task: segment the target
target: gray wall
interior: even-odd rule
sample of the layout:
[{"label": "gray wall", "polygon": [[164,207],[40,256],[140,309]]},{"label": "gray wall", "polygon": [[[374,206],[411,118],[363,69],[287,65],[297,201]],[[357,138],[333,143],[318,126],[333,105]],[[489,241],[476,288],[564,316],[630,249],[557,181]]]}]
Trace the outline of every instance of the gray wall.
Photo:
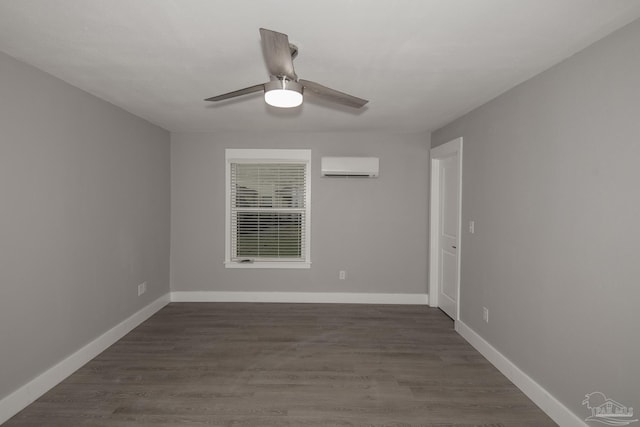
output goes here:
[{"label": "gray wall", "polygon": [[[598,390],[625,405],[640,409],[640,185],[640,50],[640,20],[432,134],[434,147],[461,135],[464,139],[462,221],[461,319],[583,419],[589,414],[581,404],[584,394]],[[476,234],[464,232],[468,220],[476,220]],[[482,322],[482,305],[490,309],[490,324]]]},{"label": "gray wall", "polygon": [[[170,164],[169,133],[38,70],[0,53],[0,266],[0,398],[4,397],[154,300],[169,291]],[[137,297],[137,284],[148,280],[148,293]]]},{"label": "gray wall", "polygon": [[[427,228],[428,158],[429,136],[370,133],[283,133],[276,134],[172,134],[171,153],[172,181],[172,291],[238,291],[404,293],[427,293]],[[225,167],[224,148],[312,148],[312,218],[311,253],[312,267],[307,270],[224,269]],[[380,158],[381,170],[379,179],[341,179],[320,177],[320,157],[343,155],[376,156]],[[347,270],[347,281],[338,280],[338,270]]]}]

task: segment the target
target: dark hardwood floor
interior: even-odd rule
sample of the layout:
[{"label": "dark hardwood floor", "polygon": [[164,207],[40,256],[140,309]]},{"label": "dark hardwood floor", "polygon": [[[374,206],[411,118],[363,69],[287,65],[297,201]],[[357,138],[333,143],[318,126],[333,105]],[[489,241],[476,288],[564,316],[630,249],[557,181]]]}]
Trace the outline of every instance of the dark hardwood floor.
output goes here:
[{"label": "dark hardwood floor", "polygon": [[173,302],[6,423],[5,426],[234,426],[493,426],[543,427],[556,425],[522,393],[453,330],[453,322],[439,310],[421,306],[310,304],[181,303]]}]

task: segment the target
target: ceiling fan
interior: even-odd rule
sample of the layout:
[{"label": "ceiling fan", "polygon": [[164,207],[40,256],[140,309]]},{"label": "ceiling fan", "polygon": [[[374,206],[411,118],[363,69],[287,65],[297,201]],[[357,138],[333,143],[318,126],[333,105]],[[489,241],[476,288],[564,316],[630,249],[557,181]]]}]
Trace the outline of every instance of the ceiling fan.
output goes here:
[{"label": "ceiling fan", "polygon": [[287,35],[267,29],[259,28],[265,60],[270,77],[269,82],[252,86],[206,99],[204,101],[220,101],[264,90],[265,103],[276,107],[287,108],[299,106],[303,100],[303,93],[310,93],[340,104],[356,108],[362,108],[368,101],[327,87],[311,81],[299,79],[294,70],[293,59],[297,56],[298,50],[296,46],[289,43]]}]

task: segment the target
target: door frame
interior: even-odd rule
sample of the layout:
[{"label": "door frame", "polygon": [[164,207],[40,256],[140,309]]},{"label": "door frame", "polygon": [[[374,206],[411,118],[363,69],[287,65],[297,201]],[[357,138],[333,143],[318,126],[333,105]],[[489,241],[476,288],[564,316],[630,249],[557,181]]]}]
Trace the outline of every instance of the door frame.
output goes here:
[{"label": "door frame", "polygon": [[460,316],[460,275],[461,257],[462,201],[462,168],[463,138],[459,137],[439,146],[430,149],[430,168],[431,172],[430,191],[429,264],[429,283],[428,287],[429,297],[429,305],[432,307],[439,307],[439,288],[440,261],[439,246],[440,224],[440,160],[444,158],[449,157],[457,153],[458,157],[458,214],[457,253],[457,285],[456,317],[453,321],[458,321]]}]

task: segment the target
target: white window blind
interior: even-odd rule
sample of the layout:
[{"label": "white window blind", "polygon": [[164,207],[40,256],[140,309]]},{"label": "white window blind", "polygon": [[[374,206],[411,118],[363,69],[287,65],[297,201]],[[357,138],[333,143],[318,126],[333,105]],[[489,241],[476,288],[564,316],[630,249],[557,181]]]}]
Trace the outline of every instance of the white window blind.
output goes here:
[{"label": "white window blind", "polygon": [[267,262],[274,263],[308,263],[308,161],[301,161],[278,159],[229,159],[228,187],[229,191],[228,207],[229,221],[229,248],[228,261],[237,264],[253,265]]}]

